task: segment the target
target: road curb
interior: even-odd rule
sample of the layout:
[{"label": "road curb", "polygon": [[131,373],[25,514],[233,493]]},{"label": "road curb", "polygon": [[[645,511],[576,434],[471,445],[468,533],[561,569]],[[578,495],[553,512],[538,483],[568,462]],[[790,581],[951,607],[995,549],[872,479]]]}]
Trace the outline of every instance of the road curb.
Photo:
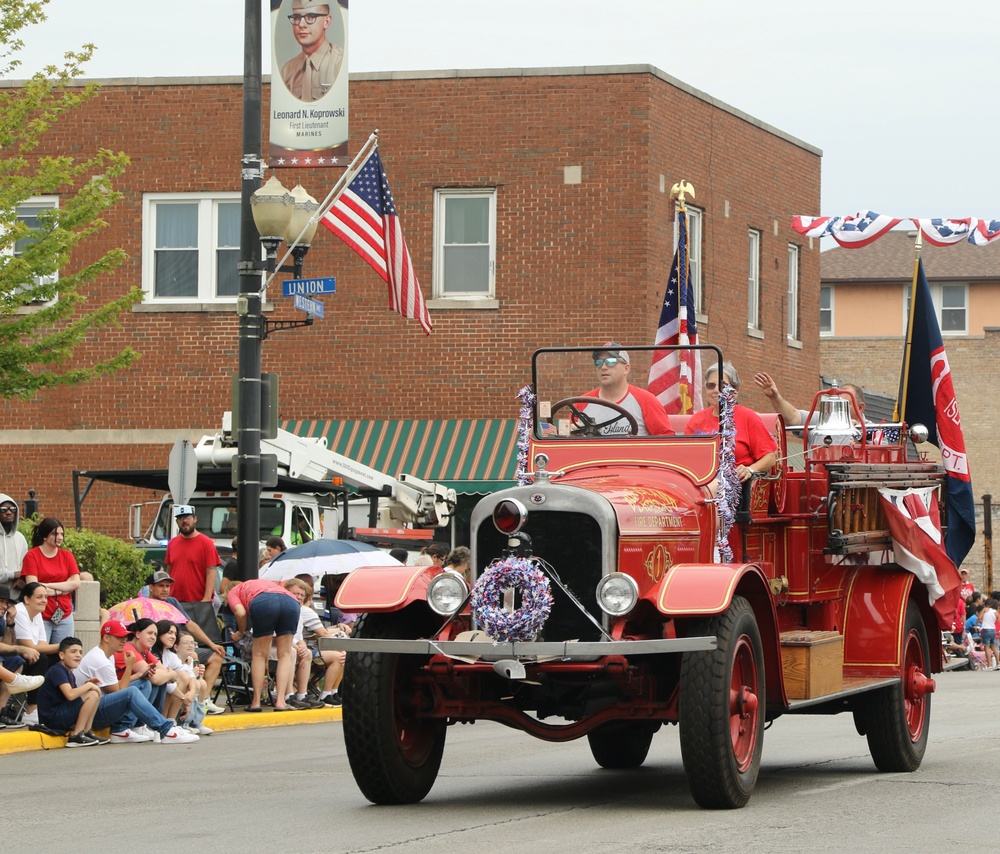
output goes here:
[{"label": "road curb", "polygon": [[[242,730],[340,721],[343,715],[339,706],[321,709],[312,709],[284,712],[266,711],[258,713],[240,713],[210,716],[206,717],[205,724],[217,733]],[[40,732],[24,729],[14,731],[0,730],[0,755],[30,751],[63,748],[66,742],[66,737],[49,736]]]}]

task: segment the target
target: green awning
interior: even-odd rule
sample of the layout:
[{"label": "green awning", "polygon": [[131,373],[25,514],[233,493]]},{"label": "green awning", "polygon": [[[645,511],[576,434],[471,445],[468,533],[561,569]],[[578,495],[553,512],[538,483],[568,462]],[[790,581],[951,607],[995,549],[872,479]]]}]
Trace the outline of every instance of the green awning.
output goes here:
[{"label": "green awning", "polygon": [[404,473],[452,487],[459,493],[486,493],[514,485],[517,453],[517,420],[464,419],[460,420],[348,420],[342,421],[308,420],[283,422],[283,428],[302,437],[326,437],[329,449],[379,471],[395,476]]}]

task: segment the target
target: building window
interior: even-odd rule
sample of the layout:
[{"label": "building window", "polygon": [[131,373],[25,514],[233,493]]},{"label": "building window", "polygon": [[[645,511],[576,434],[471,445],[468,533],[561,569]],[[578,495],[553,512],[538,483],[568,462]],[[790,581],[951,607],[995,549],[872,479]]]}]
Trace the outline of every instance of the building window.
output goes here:
[{"label": "building window", "polygon": [[787,301],[787,319],[786,323],[787,337],[790,341],[799,341],[798,315],[799,291],[799,247],[793,244],[788,245],[788,278]]},{"label": "building window", "polygon": [[[45,227],[44,216],[40,219],[40,215],[45,211],[55,210],[58,206],[58,196],[42,196],[29,199],[18,205],[16,215],[18,222],[33,231],[17,239],[13,245],[5,248],[4,254],[11,255],[16,258],[21,256],[25,252],[42,236],[37,232]],[[35,286],[50,285],[58,281],[58,270],[46,276],[34,277],[34,285],[25,284],[15,289],[16,292],[25,291]],[[46,300],[33,300],[28,304],[35,306],[48,304]]]},{"label": "building window", "polygon": [[825,285],[820,287],[820,309],[819,330],[821,336],[828,336],[833,334],[833,307],[834,301],[833,286]]},{"label": "building window", "polygon": [[465,189],[461,190],[439,190],[435,191],[434,283],[433,292],[434,298],[473,299],[489,299],[495,296],[495,263],[496,247],[495,232],[496,210],[496,192],[492,189]]},{"label": "building window", "polygon": [[148,194],[144,197],[143,282],[150,302],[214,302],[234,300],[240,291],[238,269],[240,234],[240,193],[220,193],[216,194]]},{"label": "building window", "polygon": [[[941,334],[955,336],[968,334],[968,285],[952,283],[929,283],[932,301]],[[911,285],[904,286],[904,303],[903,332],[906,336],[911,295]]]},{"label": "building window", "polygon": [[[702,298],[703,290],[702,267],[703,225],[703,210],[686,205],[688,227],[689,261],[690,282],[693,291],[695,311],[698,315],[702,314]],[[673,242],[674,252],[676,252],[679,237],[675,219]]]},{"label": "building window", "polygon": [[748,245],[749,250],[748,261],[748,328],[757,331],[761,330],[760,305],[760,256],[761,234],[758,230],[750,229]]}]

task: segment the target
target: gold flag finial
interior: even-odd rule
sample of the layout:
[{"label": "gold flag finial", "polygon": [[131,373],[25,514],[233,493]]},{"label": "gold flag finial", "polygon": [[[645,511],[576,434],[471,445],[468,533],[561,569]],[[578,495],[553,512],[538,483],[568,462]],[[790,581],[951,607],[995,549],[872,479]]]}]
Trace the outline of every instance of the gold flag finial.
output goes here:
[{"label": "gold flag finial", "polygon": [[685,201],[685,194],[689,195],[692,199],[696,198],[694,189],[692,185],[686,181],[682,180],[673,185],[670,192],[670,196],[671,200],[678,199],[680,205],[683,209]]}]

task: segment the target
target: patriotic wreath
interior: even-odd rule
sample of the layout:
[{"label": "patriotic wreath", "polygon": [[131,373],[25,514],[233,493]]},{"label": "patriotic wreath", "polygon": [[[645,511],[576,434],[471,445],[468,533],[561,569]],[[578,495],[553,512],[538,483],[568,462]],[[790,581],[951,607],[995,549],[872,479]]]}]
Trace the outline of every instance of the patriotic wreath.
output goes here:
[{"label": "patriotic wreath", "polygon": [[[494,641],[503,643],[529,640],[538,633],[551,613],[553,601],[549,579],[536,565],[524,558],[510,557],[490,565],[477,581],[470,599],[473,614],[478,623]],[[515,588],[521,592],[521,607],[511,612],[503,607],[504,590]]]}]

